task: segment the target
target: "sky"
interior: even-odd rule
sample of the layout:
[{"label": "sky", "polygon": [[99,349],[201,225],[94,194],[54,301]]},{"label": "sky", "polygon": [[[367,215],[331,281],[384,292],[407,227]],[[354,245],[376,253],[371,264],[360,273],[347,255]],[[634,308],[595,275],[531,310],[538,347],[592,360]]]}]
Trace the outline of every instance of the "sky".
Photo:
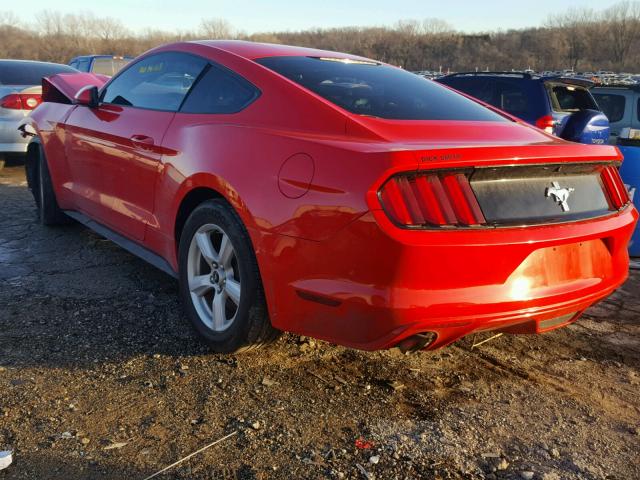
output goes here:
[{"label": "sky", "polygon": [[[247,33],[288,30],[293,31],[316,27],[363,26],[391,25],[399,20],[410,19],[439,18],[448,22],[456,29],[468,32],[539,26],[554,12],[564,11],[572,7],[586,7],[600,10],[618,2],[618,0],[530,0],[525,2],[512,0],[476,0],[472,1],[450,0],[320,0],[311,1],[281,0],[254,1],[238,0],[105,0],[98,2],[87,2],[83,0],[29,0],[28,14],[43,10],[54,10],[63,13],[92,13],[99,17],[111,17],[119,20],[134,32],[151,28],[155,29],[188,31],[197,28],[203,18],[224,18],[235,28]],[[19,18],[24,19],[24,9],[19,2],[8,2],[0,6],[0,11],[13,11]]]}]

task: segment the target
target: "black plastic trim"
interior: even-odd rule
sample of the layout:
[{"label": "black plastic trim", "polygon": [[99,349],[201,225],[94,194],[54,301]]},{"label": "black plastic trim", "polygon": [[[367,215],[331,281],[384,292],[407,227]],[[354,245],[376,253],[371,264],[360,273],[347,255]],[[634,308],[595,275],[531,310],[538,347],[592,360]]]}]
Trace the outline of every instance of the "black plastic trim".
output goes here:
[{"label": "black plastic trim", "polygon": [[64,213],[75,220],[107,239],[115,243],[129,252],[173,277],[177,279],[178,274],[165,259],[107,227],[95,221],[83,214],[77,211],[65,210]]}]

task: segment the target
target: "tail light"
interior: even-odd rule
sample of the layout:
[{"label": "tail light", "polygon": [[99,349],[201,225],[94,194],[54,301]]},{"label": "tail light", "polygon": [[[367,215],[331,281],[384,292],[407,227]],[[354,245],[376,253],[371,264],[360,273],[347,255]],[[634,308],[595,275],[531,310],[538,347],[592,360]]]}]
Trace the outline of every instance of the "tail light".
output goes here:
[{"label": "tail light", "polygon": [[554,134],[554,125],[555,125],[553,117],[550,115],[546,115],[536,120],[535,125],[539,128],[550,134]]},{"label": "tail light", "polygon": [[471,226],[482,225],[486,223],[484,216],[470,185],[467,174],[459,172],[445,172],[395,176],[387,181],[380,191],[379,198],[386,213],[395,222],[403,226],[441,227],[446,226]]},{"label": "tail light", "polygon": [[8,109],[19,110],[32,110],[42,103],[42,96],[39,94],[24,94],[15,93],[4,96],[0,100],[0,107]]},{"label": "tail light", "polygon": [[614,209],[618,210],[627,204],[630,200],[627,190],[619,174],[617,167],[613,166],[606,166],[601,173],[601,178],[608,194],[611,205]]}]

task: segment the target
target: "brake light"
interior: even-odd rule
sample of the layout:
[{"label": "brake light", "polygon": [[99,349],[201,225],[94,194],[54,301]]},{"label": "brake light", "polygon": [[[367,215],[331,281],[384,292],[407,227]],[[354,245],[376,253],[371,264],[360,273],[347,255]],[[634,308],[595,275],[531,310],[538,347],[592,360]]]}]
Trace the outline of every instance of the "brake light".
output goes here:
[{"label": "brake light", "polygon": [[386,213],[394,222],[404,226],[471,226],[485,224],[486,220],[470,185],[466,174],[459,172],[448,172],[446,173],[431,173],[395,176],[386,182],[380,191],[380,200]]},{"label": "brake light", "polygon": [[554,134],[554,125],[555,125],[553,117],[550,115],[546,115],[536,120],[535,125],[539,128],[550,134]]},{"label": "brake light", "polygon": [[601,178],[606,188],[612,207],[618,210],[627,204],[630,200],[627,189],[622,180],[616,166],[606,166],[601,173]]},{"label": "brake light", "polygon": [[42,101],[42,96],[39,94],[26,94],[12,93],[0,99],[0,107],[8,109],[19,110],[34,110]]}]

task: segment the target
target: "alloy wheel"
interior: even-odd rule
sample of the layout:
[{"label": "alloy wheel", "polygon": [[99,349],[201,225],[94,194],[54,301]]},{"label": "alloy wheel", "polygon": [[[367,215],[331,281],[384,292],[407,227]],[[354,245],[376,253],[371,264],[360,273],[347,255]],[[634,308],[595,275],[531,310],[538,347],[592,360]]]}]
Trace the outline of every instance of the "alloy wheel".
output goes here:
[{"label": "alloy wheel", "polygon": [[191,300],[196,311],[204,325],[216,332],[221,332],[227,329],[234,321],[239,309],[241,294],[241,281],[237,255],[229,237],[222,228],[214,224],[205,224],[200,227],[194,235],[189,246],[187,272],[188,283]]}]

